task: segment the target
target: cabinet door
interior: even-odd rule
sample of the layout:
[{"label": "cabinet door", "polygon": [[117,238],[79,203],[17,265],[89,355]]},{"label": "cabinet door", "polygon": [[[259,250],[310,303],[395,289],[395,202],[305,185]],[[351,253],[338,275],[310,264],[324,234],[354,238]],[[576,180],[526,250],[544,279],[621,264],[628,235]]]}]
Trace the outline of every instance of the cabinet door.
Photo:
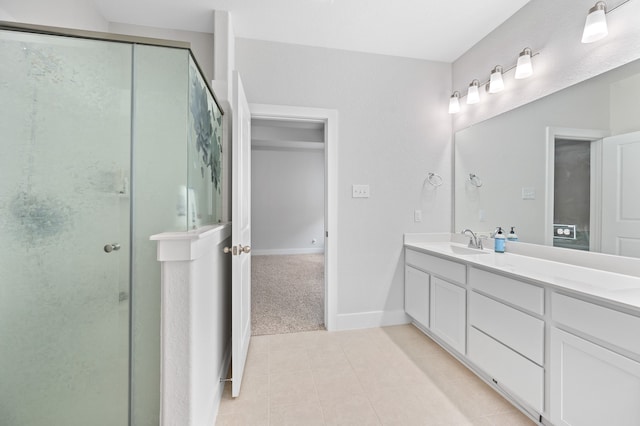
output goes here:
[{"label": "cabinet door", "polygon": [[432,332],[442,339],[461,354],[465,354],[466,344],[466,289],[432,276],[431,285],[431,295],[430,324]]},{"label": "cabinet door", "polygon": [[592,426],[610,425],[623,426],[640,426],[640,363],[634,361],[602,347],[553,327],[551,333],[551,364],[550,415],[553,425]]},{"label": "cabinet door", "polygon": [[430,276],[426,273],[410,266],[405,266],[405,312],[413,318],[416,322],[425,327],[429,327],[429,282]]}]

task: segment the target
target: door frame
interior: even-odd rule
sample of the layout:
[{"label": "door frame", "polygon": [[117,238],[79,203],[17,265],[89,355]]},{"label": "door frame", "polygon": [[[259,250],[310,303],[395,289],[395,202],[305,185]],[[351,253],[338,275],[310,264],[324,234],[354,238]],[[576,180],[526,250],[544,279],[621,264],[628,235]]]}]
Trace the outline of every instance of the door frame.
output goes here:
[{"label": "door frame", "polygon": [[324,191],[325,251],[325,272],[324,276],[325,302],[324,322],[327,330],[332,331],[336,330],[337,314],[337,293],[338,283],[337,278],[338,240],[338,190],[337,186],[338,180],[338,110],[328,109],[253,103],[249,105],[252,118],[276,120],[292,120],[319,121],[325,123],[325,187]]},{"label": "door frame", "polygon": [[602,212],[600,207],[602,194],[601,182],[602,160],[602,138],[609,136],[609,132],[605,130],[556,127],[546,127],[546,186],[544,239],[545,245],[553,246],[554,199],[555,185],[555,139],[580,140],[591,143],[591,153],[590,218],[590,251],[600,251],[601,239],[601,228]]}]

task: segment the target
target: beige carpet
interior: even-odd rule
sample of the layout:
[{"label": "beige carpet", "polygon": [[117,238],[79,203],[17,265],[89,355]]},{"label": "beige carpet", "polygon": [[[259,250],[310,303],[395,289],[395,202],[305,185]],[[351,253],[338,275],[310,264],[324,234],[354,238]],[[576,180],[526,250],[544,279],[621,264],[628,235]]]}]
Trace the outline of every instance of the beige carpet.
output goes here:
[{"label": "beige carpet", "polygon": [[252,270],[251,274],[252,286],[252,335],[266,335],[298,332],[324,329],[324,254],[302,254],[300,255],[284,255],[252,256]]}]

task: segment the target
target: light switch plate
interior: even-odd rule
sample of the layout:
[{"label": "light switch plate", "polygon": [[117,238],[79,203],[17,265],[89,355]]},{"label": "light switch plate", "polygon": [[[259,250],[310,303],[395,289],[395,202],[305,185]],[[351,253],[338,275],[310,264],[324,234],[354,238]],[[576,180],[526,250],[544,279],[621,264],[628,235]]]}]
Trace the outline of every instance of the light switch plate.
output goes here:
[{"label": "light switch plate", "polygon": [[422,211],[420,210],[414,210],[414,221],[417,222],[422,222]]},{"label": "light switch plate", "polygon": [[369,184],[353,184],[352,187],[352,198],[369,198],[370,194]]}]

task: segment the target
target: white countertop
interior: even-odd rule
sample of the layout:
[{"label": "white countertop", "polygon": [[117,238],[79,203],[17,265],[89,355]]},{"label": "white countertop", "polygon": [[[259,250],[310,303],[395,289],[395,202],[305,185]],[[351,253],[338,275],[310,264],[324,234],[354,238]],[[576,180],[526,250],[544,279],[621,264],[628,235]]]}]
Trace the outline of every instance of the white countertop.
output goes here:
[{"label": "white countertop", "polygon": [[470,249],[464,244],[453,241],[442,241],[444,234],[437,234],[439,237],[429,238],[433,241],[417,241],[411,238],[405,238],[405,247],[428,254],[432,254],[458,261],[487,270],[498,272],[535,281],[548,286],[592,297],[640,312],[640,277],[633,276],[538,258],[511,253],[496,253],[492,250],[486,248],[482,250]]}]

